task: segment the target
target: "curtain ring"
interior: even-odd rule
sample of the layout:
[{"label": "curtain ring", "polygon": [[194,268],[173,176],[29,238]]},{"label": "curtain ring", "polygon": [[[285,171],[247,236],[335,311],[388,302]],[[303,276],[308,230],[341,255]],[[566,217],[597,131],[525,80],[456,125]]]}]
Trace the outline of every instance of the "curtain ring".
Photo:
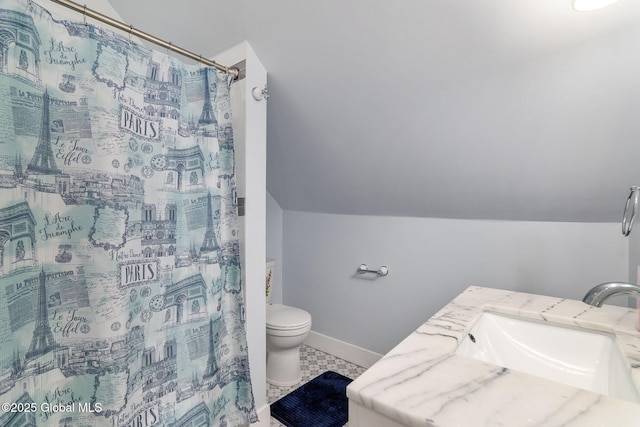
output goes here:
[{"label": "curtain ring", "polygon": [[129,41],[131,41],[132,37],[133,25],[130,25],[129,28]]},{"label": "curtain ring", "polygon": [[86,14],[87,6],[88,5],[84,4],[83,9],[83,17],[85,27],[87,24],[87,18],[86,20],[87,15]]},{"label": "curtain ring", "polygon": [[[622,222],[622,232],[623,236],[628,236],[631,232],[638,205],[638,201],[639,197],[640,187],[636,186],[632,186],[631,191],[625,205]],[[631,210],[629,213],[629,207],[632,202]]]}]

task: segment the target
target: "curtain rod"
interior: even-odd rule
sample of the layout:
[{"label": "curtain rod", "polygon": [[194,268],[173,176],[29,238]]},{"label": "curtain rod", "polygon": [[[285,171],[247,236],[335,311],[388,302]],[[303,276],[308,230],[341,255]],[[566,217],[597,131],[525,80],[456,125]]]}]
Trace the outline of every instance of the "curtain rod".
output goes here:
[{"label": "curtain rod", "polygon": [[227,73],[232,76],[234,80],[238,79],[240,73],[238,69],[233,67],[226,67],[178,46],[135,28],[120,21],[114,19],[89,8],[85,5],[81,5],[69,0],[50,0],[52,1],[89,17],[92,18],[147,41],[148,41],[184,56]]}]

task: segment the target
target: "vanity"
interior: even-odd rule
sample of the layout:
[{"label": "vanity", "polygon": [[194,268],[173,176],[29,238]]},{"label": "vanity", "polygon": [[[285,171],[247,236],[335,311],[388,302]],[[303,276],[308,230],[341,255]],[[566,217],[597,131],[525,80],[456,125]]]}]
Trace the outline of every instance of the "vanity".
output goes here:
[{"label": "vanity", "polygon": [[[470,427],[567,426],[636,427],[640,425],[640,333],[636,329],[638,310],[606,305],[598,309],[580,301],[481,287],[469,287],[348,386],[349,410],[349,427]],[[502,333],[505,343],[514,347],[501,347],[498,337]],[[488,327],[496,322],[508,324],[495,329]],[[499,350],[491,356],[491,348]]]}]

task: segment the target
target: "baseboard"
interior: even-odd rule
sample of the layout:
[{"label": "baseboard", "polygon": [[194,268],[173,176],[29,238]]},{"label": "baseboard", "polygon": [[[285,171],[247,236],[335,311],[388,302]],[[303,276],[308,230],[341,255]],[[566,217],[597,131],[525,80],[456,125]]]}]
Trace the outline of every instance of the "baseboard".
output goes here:
[{"label": "baseboard", "polygon": [[370,367],[380,359],[382,355],[345,342],[310,330],[309,335],[305,341],[304,344],[347,361],[366,368]]},{"label": "baseboard", "polygon": [[267,404],[257,410],[257,414],[259,419],[259,421],[250,425],[252,427],[270,427],[271,418],[270,413],[270,406],[271,405]]}]

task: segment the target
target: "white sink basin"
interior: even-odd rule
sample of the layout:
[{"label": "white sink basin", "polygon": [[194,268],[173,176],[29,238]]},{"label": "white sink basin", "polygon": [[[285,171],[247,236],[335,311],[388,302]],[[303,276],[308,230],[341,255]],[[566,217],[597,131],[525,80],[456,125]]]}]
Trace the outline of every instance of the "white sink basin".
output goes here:
[{"label": "white sink basin", "polygon": [[484,312],[457,349],[456,354],[471,357],[475,359],[587,390],[640,404],[640,395],[632,379],[629,362],[617,345],[614,336],[604,333],[522,318],[488,312]]}]

